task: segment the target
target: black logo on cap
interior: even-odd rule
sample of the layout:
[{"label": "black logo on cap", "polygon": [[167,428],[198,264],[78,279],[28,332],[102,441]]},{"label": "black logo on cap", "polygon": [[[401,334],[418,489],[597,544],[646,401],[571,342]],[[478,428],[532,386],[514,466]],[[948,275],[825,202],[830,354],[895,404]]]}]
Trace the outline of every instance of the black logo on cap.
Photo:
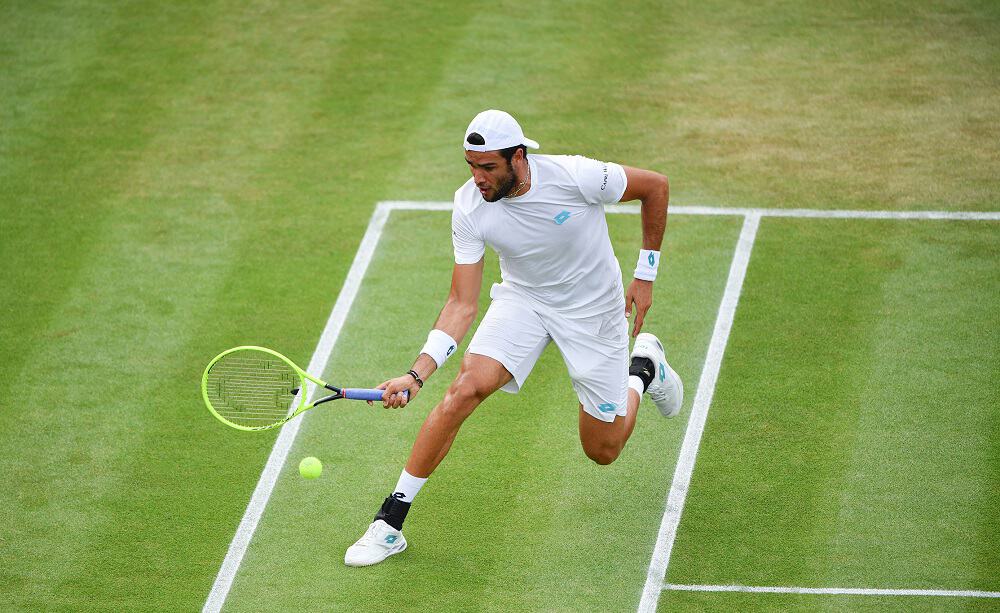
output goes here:
[{"label": "black logo on cap", "polygon": [[469,144],[476,145],[480,146],[485,145],[485,140],[483,136],[475,132],[471,132],[467,137],[467,141]]}]

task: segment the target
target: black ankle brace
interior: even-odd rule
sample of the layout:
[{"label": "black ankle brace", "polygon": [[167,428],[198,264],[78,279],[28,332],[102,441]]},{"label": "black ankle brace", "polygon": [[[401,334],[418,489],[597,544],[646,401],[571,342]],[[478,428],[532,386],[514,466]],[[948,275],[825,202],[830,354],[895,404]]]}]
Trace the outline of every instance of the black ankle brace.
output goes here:
[{"label": "black ankle brace", "polygon": [[655,366],[651,359],[638,356],[632,359],[629,371],[629,375],[634,375],[640,378],[643,383],[643,391],[647,390],[655,374]]},{"label": "black ankle brace", "polygon": [[405,502],[401,500],[403,493],[396,492],[385,499],[379,511],[374,518],[376,520],[382,520],[397,530],[401,530],[403,523],[412,503]]}]

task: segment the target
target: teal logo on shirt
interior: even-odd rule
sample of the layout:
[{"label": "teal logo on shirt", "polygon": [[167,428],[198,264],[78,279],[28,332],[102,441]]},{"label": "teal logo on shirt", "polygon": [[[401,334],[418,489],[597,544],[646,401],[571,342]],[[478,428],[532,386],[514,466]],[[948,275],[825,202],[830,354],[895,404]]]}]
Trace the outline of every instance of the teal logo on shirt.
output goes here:
[{"label": "teal logo on shirt", "polygon": [[597,406],[598,410],[603,413],[612,412],[616,410],[616,405],[609,403],[604,403]]},{"label": "teal logo on shirt", "polygon": [[570,218],[570,212],[564,210],[554,217],[554,220],[556,224],[560,225]]}]

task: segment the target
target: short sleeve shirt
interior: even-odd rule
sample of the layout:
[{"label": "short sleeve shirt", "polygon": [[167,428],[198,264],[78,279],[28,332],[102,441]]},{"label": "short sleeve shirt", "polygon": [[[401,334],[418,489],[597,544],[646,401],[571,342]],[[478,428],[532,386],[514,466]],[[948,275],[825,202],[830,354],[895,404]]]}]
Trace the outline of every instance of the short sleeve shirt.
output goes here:
[{"label": "short sleeve shirt", "polygon": [[527,157],[531,171],[531,188],[519,197],[486,202],[471,179],[455,193],[452,224],[455,261],[459,264],[476,263],[482,258],[487,244],[499,254],[502,282],[542,306],[571,315],[584,316],[604,311],[623,301],[621,272],[612,248],[603,206],[619,202],[626,188],[626,174],[620,165],[577,156],[531,154]]}]

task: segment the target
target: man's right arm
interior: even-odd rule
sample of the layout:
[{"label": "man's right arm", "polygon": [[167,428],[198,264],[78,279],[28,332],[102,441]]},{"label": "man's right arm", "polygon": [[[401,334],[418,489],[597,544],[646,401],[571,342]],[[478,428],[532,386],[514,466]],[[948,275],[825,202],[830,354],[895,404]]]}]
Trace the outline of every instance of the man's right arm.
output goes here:
[{"label": "man's right arm", "polygon": [[[434,326],[435,329],[443,331],[460,344],[475,318],[478,310],[478,302],[482,283],[484,259],[474,264],[454,264],[452,283],[448,298]],[[425,381],[439,368],[432,357],[425,353],[421,353],[412,367]]]},{"label": "man's right arm", "polygon": [[[476,264],[454,264],[451,287],[448,298],[433,328],[442,331],[460,344],[476,317],[483,276],[484,259],[480,259]],[[385,382],[378,387],[387,391],[385,407],[402,407],[416,396],[420,388],[415,379],[409,373]],[[439,367],[435,360],[426,353],[420,353],[412,368],[425,382]],[[396,394],[405,390],[409,391],[409,398],[405,400]]]}]

